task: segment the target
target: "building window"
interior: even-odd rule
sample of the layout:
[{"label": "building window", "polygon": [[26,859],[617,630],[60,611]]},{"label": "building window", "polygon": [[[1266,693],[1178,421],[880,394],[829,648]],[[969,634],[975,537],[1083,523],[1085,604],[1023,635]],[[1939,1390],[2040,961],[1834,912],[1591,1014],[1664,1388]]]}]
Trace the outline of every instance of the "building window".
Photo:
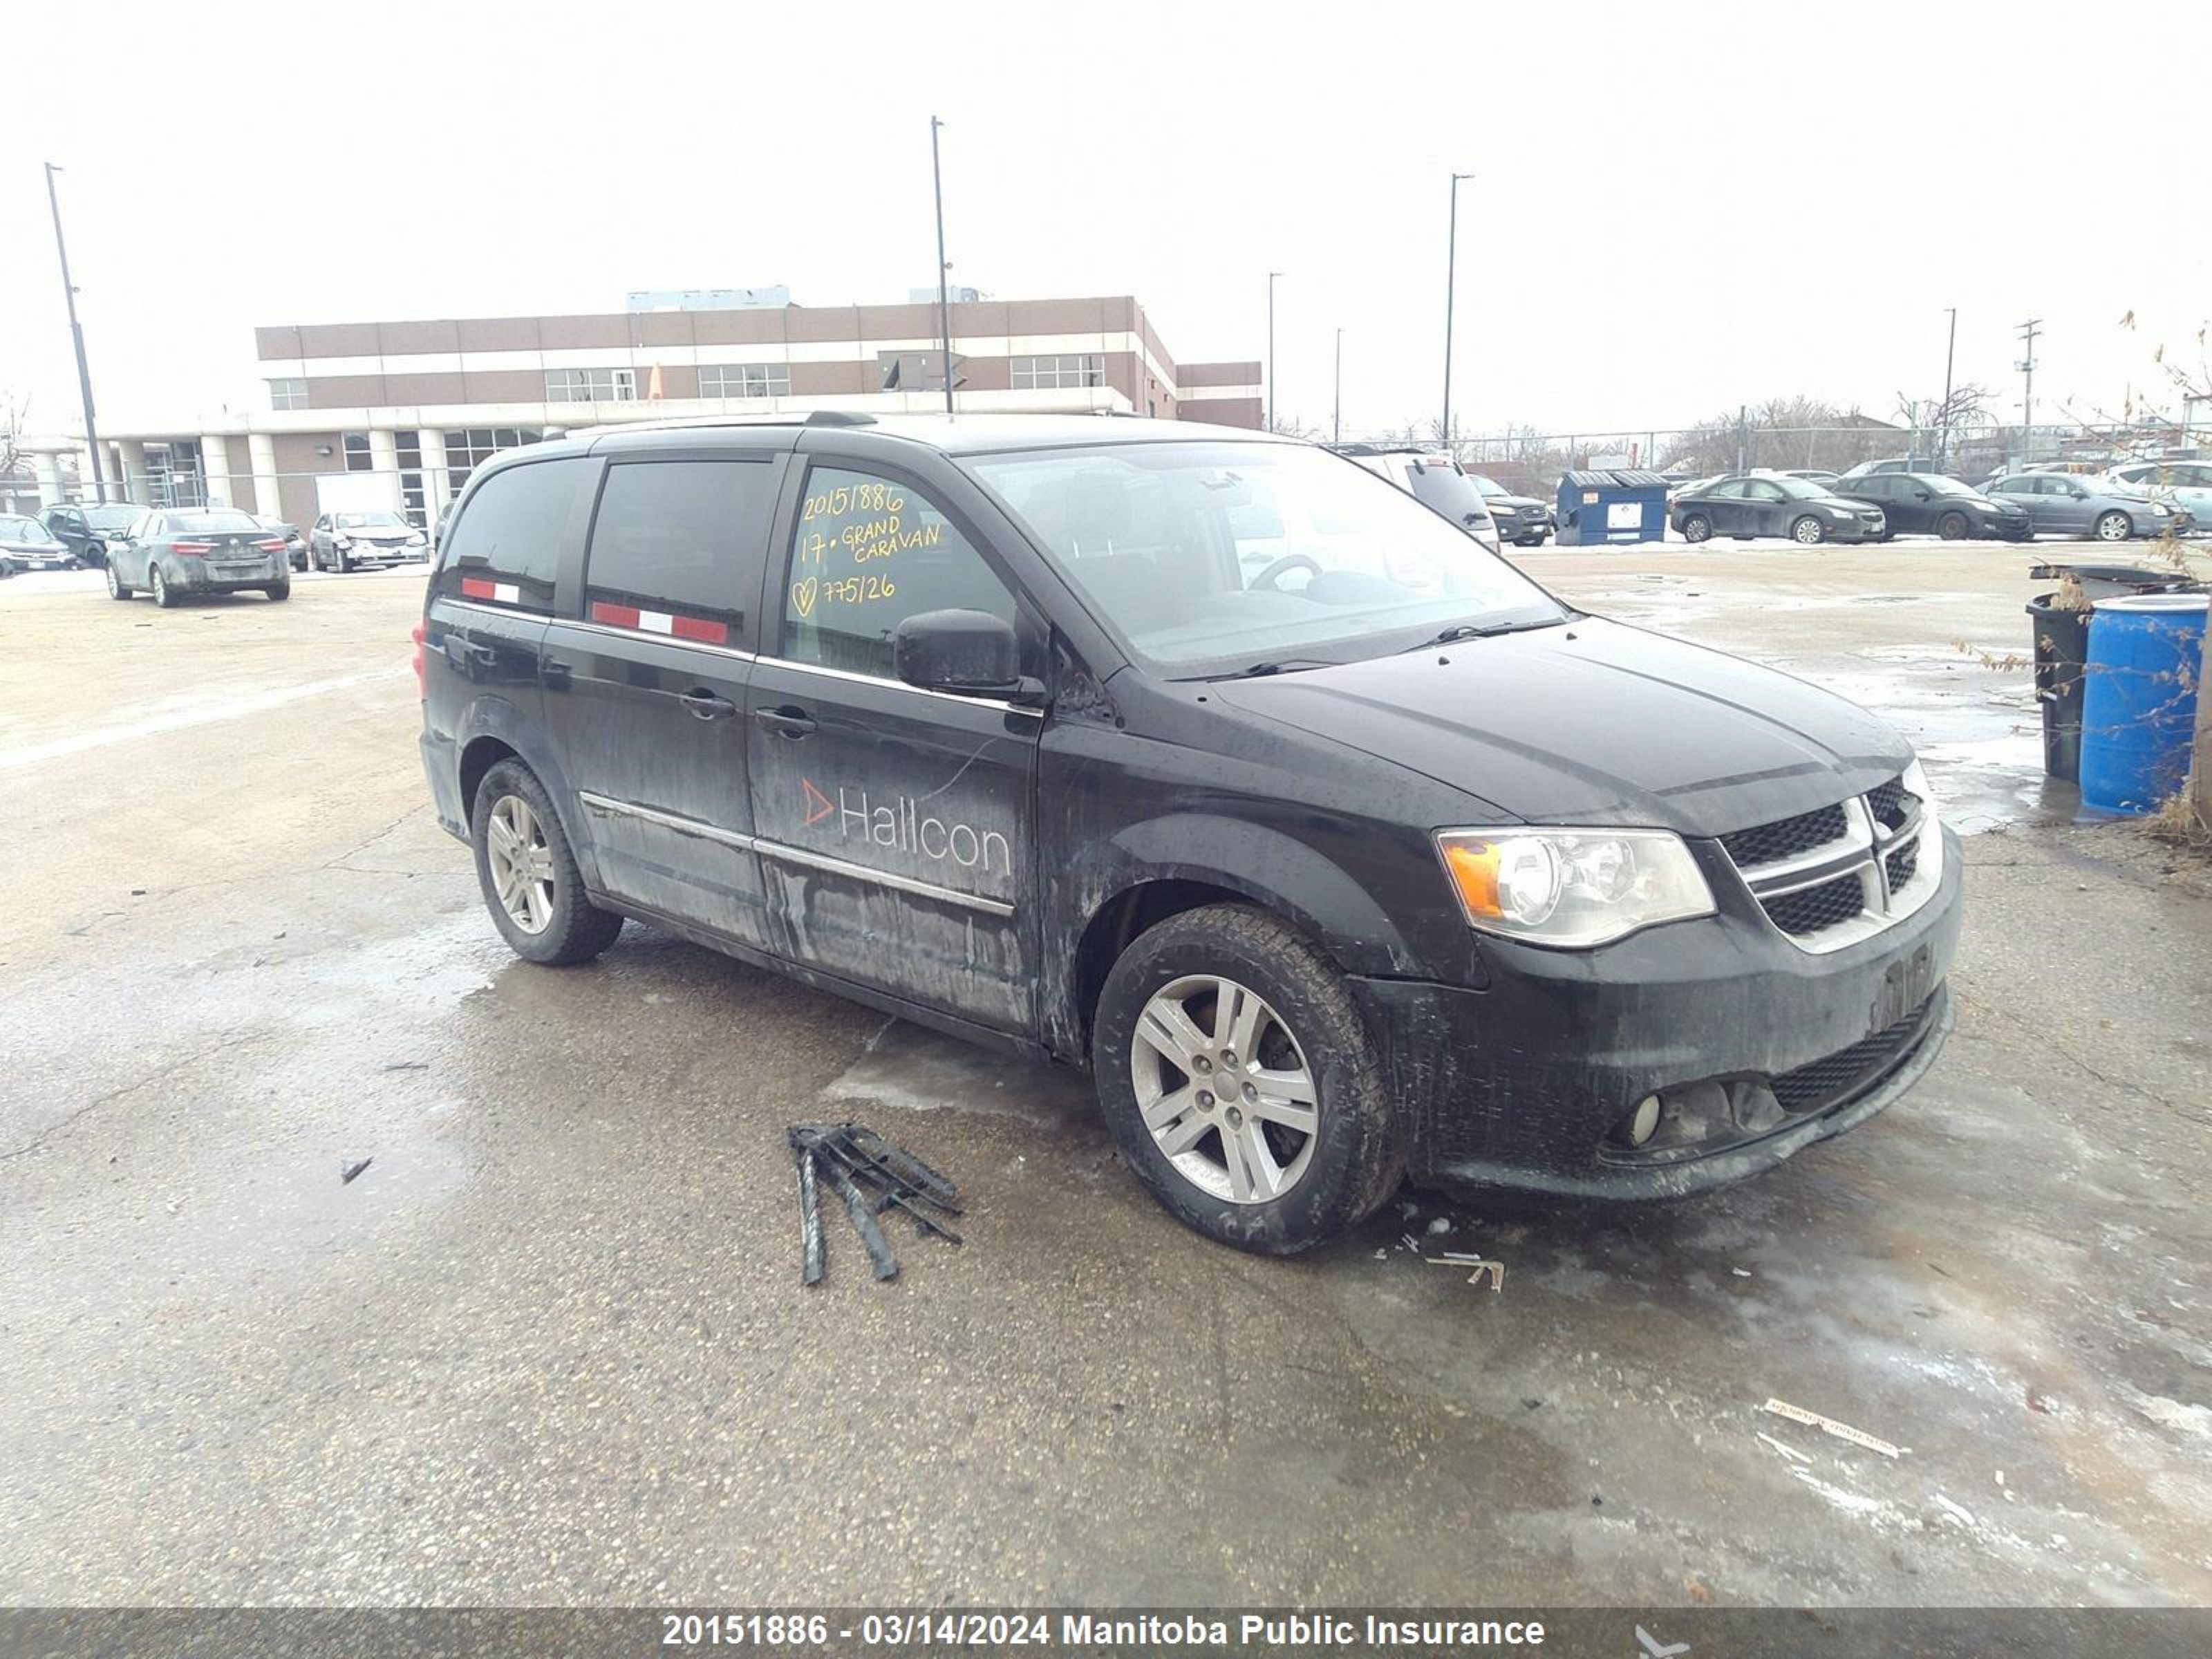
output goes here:
[{"label": "building window", "polygon": [[1049,389],[1103,386],[1103,356],[1097,355],[1062,355],[1035,356],[1016,356],[1010,360],[1011,386],[1015,389]]},{"label": "building window", "polygon": [[458,496],[472,470],[501,450],[538,443],[544,434],[532,428],[470,428],[449,431],[447,435],[449,494]]},{"label": "building window", "polygon": [[304,378],[270,379],[268,382],[272,409],[278,410],[304,410],[308,407],[307,386]]},{"label": "building window", "polygon": [[545,371],[546,401],[554,402],[635,401],[636,397],[635,370],[628,368],[570,368]]},{"label": "building window", "polygon": [[699,370],[699,396],[703,398],[716,399],[781,397],[791,395],[790,371],[787,364],[750,364],[702,367]]},{"label": "building window", "polygon": [[365,472],[373,470],[372,451],[368,434],[359,432],[349,432],[341,434],[344,461],[344,470],[349,472]]},{"label": "building window", "polygon": [[399,471],[404,516],[418,529],[428,526],[426,481],[426,474],[422,471],[419,430],[399,430],[395,434],[395,451]]}]

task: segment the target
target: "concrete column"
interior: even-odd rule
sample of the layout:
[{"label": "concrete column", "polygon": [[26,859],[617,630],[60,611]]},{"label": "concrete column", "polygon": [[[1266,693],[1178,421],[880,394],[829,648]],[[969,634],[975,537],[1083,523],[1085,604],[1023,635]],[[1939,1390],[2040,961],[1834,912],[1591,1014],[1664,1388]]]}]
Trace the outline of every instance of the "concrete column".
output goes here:
[{"label": "concrete column", "polygon": [[285,517],[272,439],[269,434],[255,432],[247,434],[248,458],[252,477],[257,513],[281,520]]},{"label": "concrete column", "polygon": [[[76,446],[81,500],[89,503],[98,499],[94,486],[94,449],[88,443]],[[114,473],[104,453],[100,458],[100,473],[106,498],[111,501],[117,498],[113,487]]]},{"label": "concrete column", "polygon": [[208,501],[210,506],[228,506],[233,504],[229,458],[227,440],[223,435],[207,434],[201,437],[201,450],[204,479]]},{"label": "concrete column", "polygon": [[424,428],[419,431],[420,451],[425,477],[427,510],[433,526],[450,497],[445,435],[442,431]]},{"label": "concrete column", "polygon": [[118,441],[116,447],[120,472],[124,480],[126,499],[134,505],[150,505],[150,485],[145,445],[135,441]]},{"label": "concrete column", "polygon": [[391,483],[392,506],[398,510],[402,502],[395,429],[372,428],[368,433],[372,471]]},{"label": "concrete column", "polygon": [[58,456],[55,452],[43,450],[34,452],[33,457],[40,499],[42,506],[53,506],[63,500],[63,488]]}]

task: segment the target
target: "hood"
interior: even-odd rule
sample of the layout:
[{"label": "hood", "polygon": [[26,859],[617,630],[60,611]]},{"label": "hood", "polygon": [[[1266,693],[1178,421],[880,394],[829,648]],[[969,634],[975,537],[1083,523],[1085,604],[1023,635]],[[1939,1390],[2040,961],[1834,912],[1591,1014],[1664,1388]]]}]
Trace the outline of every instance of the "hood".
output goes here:
[{"label": "hood", "polygon": [[0,537],[0,548],[10,552],[20,553],[33,556],[55,557],[65,556],[68,550],[64,544],[58,541],[38,541],[11,537]]},{"label": "hood", "polygon": [[404,526],[379,526],[362,528],[337,530],[334,534],[356,540],[364,540],[382,544],[404,542],[422,533]]},{"label": "hood", "polygon": [[1323,669],[1214,684],[1212,694],[1237,708],[1402,765],[1532,823],[1668,828],[1686,835],[1715,836],[1826,805],[1897,775],[1912,757],[1911,745],[1885,722],[1852,703],[1799,679],[1716,652],[1595,617],[1567,624]]},{"label": "hood", "polygon": [[1501,510],[1512,513],[1521,513],[1534,509],[1540,510],[1547,508],[1548,504],[1537,499],[1515,495],[1485,495],[1484,505],[1494,515]]}]

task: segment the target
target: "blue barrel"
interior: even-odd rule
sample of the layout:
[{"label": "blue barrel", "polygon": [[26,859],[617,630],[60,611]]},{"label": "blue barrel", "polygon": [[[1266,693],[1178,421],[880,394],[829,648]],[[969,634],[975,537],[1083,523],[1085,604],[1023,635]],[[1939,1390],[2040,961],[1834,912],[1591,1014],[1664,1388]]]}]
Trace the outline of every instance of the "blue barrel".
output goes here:
[{"label": "blue barrel", "polygon": [[2087,656],[2079,782],[2084,807],[2103,813],[2132,815],[2150,812],[2179,791],[2186,781],[2207,618],[2208,596],[2203,593],[2154,593],[2100,600],[2091,615]]}]

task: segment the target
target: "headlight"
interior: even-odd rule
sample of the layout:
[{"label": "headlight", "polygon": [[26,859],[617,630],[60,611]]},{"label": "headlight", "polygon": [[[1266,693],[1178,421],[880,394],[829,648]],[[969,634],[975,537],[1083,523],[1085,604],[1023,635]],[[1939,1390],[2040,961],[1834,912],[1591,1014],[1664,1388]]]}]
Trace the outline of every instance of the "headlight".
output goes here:
[{"label": "headlight", "polygon": [[333,547],[343,550],[349,549],[353,543],[350,538],[343,536],[337,536],[333,538]]},{"label": "headlight", "polygon": [[425,544],[426,538],[422,532],[417,531],[410,535],[406,540],[406,545],[412,546],[418,546]]},{"label": "headlight", "polygon": [[1716,909],[1710,888],[1685,843],[1671,831],[1514,829],[1439,830],[1437,848],[1468,922],[1474,927],[1534,943],[1564,947],[1589,947],[1607,943],[1658,923],[1712,915]]},{"label": "headlight", "polygon": [[1931,825],[1940,822],[1936,799],[1920,761],[1917,758],[1906,767],[1902,777],[1902,783],[1905,791],[1920,799],[1923,818]]}]

